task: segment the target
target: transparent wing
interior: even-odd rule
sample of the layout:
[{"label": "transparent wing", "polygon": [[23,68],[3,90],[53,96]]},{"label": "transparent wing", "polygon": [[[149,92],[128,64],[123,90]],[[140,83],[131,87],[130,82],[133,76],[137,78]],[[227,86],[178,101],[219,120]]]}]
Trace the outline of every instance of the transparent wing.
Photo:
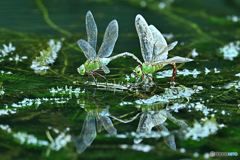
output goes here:
[{"label": "transparent wing", "polygon": [[187,58],[176,56],[172,58],[166,60],[165,62],[169,62],[180,63],[189,62],[194,60],[192,59]]},{"label": "transparent wing", "polygon": [[97,134],[96,133],[95,117],[91,112],[90,112],[89,112],[85,120],[84,125],[83,131],[84,135],[83,139],[84,141],[87,145],[91,145],[91,144],[96,137]]},{"label": "transparent wing", "polygon": [[158,29],[155,26],[151,25],[150,24],[149,29],[150,29],[153,36],[153,57],[152,62],[157,61],[163,61],[167,59],[168,55],[168,50],[165,48],[169,47],[167,45],[167,43],[165,39]]},{"label": "transparent wing", "polygon": [[150,29],[149,28],[147,23],[144,18],[140,15],[138,14],[135,19],[135,25],[139,38],[141,50],[142,55],[145,62],[150,62],[152,58],[153,50],[153,36]]},{"label": "transparent wing", "polygon": [[193,61],[193,59],[186,58],[177,56],[172,58],[171,58],[164,61],[159,61],[155,63],[154,64],[154,65],[162,63],[163,64],[179,63],[181,63]]},{"label": "transparent wing", "polygon": [[98,132],[101,132],[102,127],[103,123],[101,119],[100,119],[98,115],[97,122],[97,128]]},{"label": "transparent wing", "polygon": [[90,146],[94,139],[95,139],[96,135],[95,121],[95,117],[92,115],[90,115],[88,114],[84,122],[84,124],[80,135],[75,142],[76,147],[77,151],[77,152],[81,154],[88,146]]},{"label": "transparent wing", "polygon": [[110,56],[113,51],[114,47],[118,37],[118,22],[115,20],[114,20],[110,22],[106,30],[104,35],[103,42],[99,50],[98,55],[99,58],[105,58]]},{"label": "transparent wing", "polygon": [[94,19],[92,14],[91,11],[88,11],[86,15],[86,27],[88,39],[88,43],[91,45],[94,50],[96,50],[97,40],[97,32],[98,34],[97,26]]},{"label": "transparent wing", "polygon": [[102,63],[101,64],[101,68],[103,69],[104,73],[109,74],[110,72],[109,68],[105,65]]},{"label": "transparent wing", "polygon": [[89,43],[82,39],[79,39],[81,40],[77,40],[79,41],[77,42],[79,46],[82,50],[83,51],[86,58],[90,60],[94,60],[96,57],[96,52],[93,48]]},{"label": "transparent wing", "polygon": [[[164,141],[172,150],[176,150],[176,145],[174,137],[174,135],[169,135],[165,137],[164,136]],[[156,126],[157,129],[161,131],[161,130],[169,133],[168,129],[162,124],[160,124]]]},{"label": "transparent wing", "polygon": [[168,45],[168,51],[172,50],[177,44],[179,42],[177,41],[173,42],[172,43]]},{"label": "transparent wing", "polygon": [[159,110],[161,111],[157,111],[152,115],[152,119],[155,126],[159,124],[160,124],[164,123],[167,119],[167,115],[166,110]]},{"label": "transparent wing", "polygon": [[75,142],[77,152],[80,154],[85,151],[85,150],[89,145],[90,144],[85,144],[85,142],[83,140],[83,134],[81,134],[77,139]]},{"label": "transparent wing", "polygon": [[185,129],[189,126],[182,120],[179,120],[174,117],[173,117],[171,113],[167,112],[167,118],[172,121],[172,122],[176,124],[180,127],[182,128],[180,129]]},{"label": "transparent wing", "polygon": [[[137,130],[136,129],[136,133],[141,134],[148,134],[150,133],[153,126],[151,124],[152,118],[151,120],[151,115],[147,113],[143,113],[140,118],[140,119]],[[139,143],[142,141],[142,138],[135,138],[134,141],[134,143],[138,144]]]},{"label": "transparent wing", "polygon": [[111,135],[116,135],[117,133],[117,131],[115,127],[114,127],[112,122],[110,118],[106,116],[101,116],[101,119],[103,123],[103,125],[106,131]]}]

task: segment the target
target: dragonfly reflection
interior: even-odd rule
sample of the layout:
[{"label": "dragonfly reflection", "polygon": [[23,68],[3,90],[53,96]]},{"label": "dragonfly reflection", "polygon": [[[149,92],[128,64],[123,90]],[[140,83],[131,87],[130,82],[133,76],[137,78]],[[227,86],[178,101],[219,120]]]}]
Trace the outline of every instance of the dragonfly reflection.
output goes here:
[{"label": "dragonfly reflection", "polygon": [[97,136],[96,127],[96,122],[97,124],[97,128],[98,132],[100,132],[103,126],[107,132],[111,135],[116,135],[117,133],[117,131],[113,124],[111,120],[108,116],[110,115],[109,112],[109,106],[106,106],[108,107],[102,109],[100,108],[92,109],[88,109],[87,111],[88,113],[86,119],[85,119],[81,134],[80,135],[75,142],[76,148],[78,153],[82,153],[88,146],[90,146],[93,141],[96,137]]},{"label": "dragonfly reflection", "polygon": [[109,110],[110,106],[108,105],[104,108],[100,108],[98,107],[93,109],[91,108],[84,109],[87,111],[87,116],[85,119],[84,123],[80,136],[76,139],[75,143],[77,151],[77,152],[81,154],[87,147],[91,145],[93,141],[96,137],[97,136],[96,127],[97,125],[97,129],[99,133],[102,129],[102,125],[106,131],[112,136],[116,135],[117,134],[117,130],[116,129],[113,125],[112,121],[111,121],[110,117],[114,119],[123,123],[127,123],[132,122],[135,118],[136,120],[137,116],[141,113],[136,114],[132,119],[128,120],[125,121],[114,116],[109,113]]},{"label": "dragonfly reflection", "polygon": [[140,137],[134,139],[134,143],[140,143],[143,139],[145,137],[151,134],[153,126],[154,127],[156,127],[158,131],[164,132],[167,136],[164,136],[164,141],[172,150],[176,150],[176,145],[174,137],[174,135],[170,134],[169,130],[165,127],[164,122],[168,119],[172,121],[174,123],[178,125],[182,129],[186,128],[188,126],[184,121],[180,120],[178,120],[171,115],[170,112],[165,110],[166,109],[163,109],[159,110],[151,110],[143,111],[142,115],[141,115],[137,130],[136,131],[139,135]]}]

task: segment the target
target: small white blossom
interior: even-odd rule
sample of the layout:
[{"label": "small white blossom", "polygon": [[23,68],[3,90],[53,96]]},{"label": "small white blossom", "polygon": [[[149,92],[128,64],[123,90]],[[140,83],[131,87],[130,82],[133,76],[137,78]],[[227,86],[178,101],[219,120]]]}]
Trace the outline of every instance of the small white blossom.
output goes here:
[{"label": "small white blossom", "polygon": [[240,49],[240,41],[236,41],[235,43],[233,42],[229,43],[229,44],[224,46],[219,49],[220,51],[221,54],[222,52],[224,59],[228,60],[233,61],[233,58],[237,57],[239,53]]},{"label": "small white blossom", "polygon": [[54,63],[56,58],[57,58],[57,54],[61,48],[62,44],[62,43],[58,41],[58,42],[54,43],[56,42],[52,39],[48,42],[49,47],[45,50],[40,51],[40,57],[36,57],[35,60],[32,61],[32,65],[29,67],[35,70],[35,73],[43,74],[47,73],[45,72],[51,67],[47,66]]}]

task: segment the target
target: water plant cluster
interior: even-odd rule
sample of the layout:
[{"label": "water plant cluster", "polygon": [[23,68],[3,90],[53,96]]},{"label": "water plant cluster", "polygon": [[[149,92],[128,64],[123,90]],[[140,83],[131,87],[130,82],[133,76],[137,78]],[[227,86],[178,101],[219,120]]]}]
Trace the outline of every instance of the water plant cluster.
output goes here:
[{"label": "water plant cluster", "polygon": [[40,75],[46,74],[46,71],[50,68],[49,65],[54,63],[57,57],[57,54],[61,48],[62,44],[60,41],[55,42],[53,39],[50,39],[48,43],[48,48],[41,51],[40,52],[40,56],[35,58],[32,62],[32,65],[29,67],[35,71],[35,73],[42,74]]}]

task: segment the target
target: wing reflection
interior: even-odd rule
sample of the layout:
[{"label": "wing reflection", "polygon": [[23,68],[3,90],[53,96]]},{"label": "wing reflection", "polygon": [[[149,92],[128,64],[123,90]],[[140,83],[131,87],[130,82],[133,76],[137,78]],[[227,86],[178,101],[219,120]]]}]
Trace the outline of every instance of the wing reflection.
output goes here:
[{"label": "wing reflection", "polygon": [[96,127],[96,122],[97,124],[97,128],[98,132],[100,132],[103,126],[107,132],[111,135],[116,135],[117,133],[117,131],[113,124],[111,120],[108,116],[110,116],[109,111],[109,106],[105,107],[107,108],[97,108],[99,107],[92,109],[89,108],[85,111],[87,111],[87,116],[84,122],[84,123],[80,136],[76,139],[75,143],[77,151],[77,152],[81,154],[87,147],[91,145],[93,141],[96,137],[97,136]]},{"label": "wing reflection", "polygon": [[171,112],[164,110],[166,109],[162,109],[160,110],[148,110],[143,112],[140,119],[136,133],[138,134],[137,138],[134,139],[134,143],[138,144],[139,143],[143,140],[143,138],[148,136],[148,135],[152,134],[152,131],[153,127],[157,128],[157,129],[159,133],[160,134],[164,135],[164,141],[172,150],[176,150],[176,145],[174,135],[170,134],[169,130],[165,127],[164,122],[168,119],[172,121],[173,123],[177,124],[180,128],[181,129],[186,129],[188,126],[184,121],[180,120],[178,120],[169,113]]},{"label": "wing reflection", "polygon": [[82,153],[88,146],[90,146],[93,141],[96,137],[97,134],[96,133],[95,116],[92,112],[88,112],[88,114],[84,122],[84,123],[81,134],[80,135],[77,139],[75,143],[77,150],[78,153]]}]

